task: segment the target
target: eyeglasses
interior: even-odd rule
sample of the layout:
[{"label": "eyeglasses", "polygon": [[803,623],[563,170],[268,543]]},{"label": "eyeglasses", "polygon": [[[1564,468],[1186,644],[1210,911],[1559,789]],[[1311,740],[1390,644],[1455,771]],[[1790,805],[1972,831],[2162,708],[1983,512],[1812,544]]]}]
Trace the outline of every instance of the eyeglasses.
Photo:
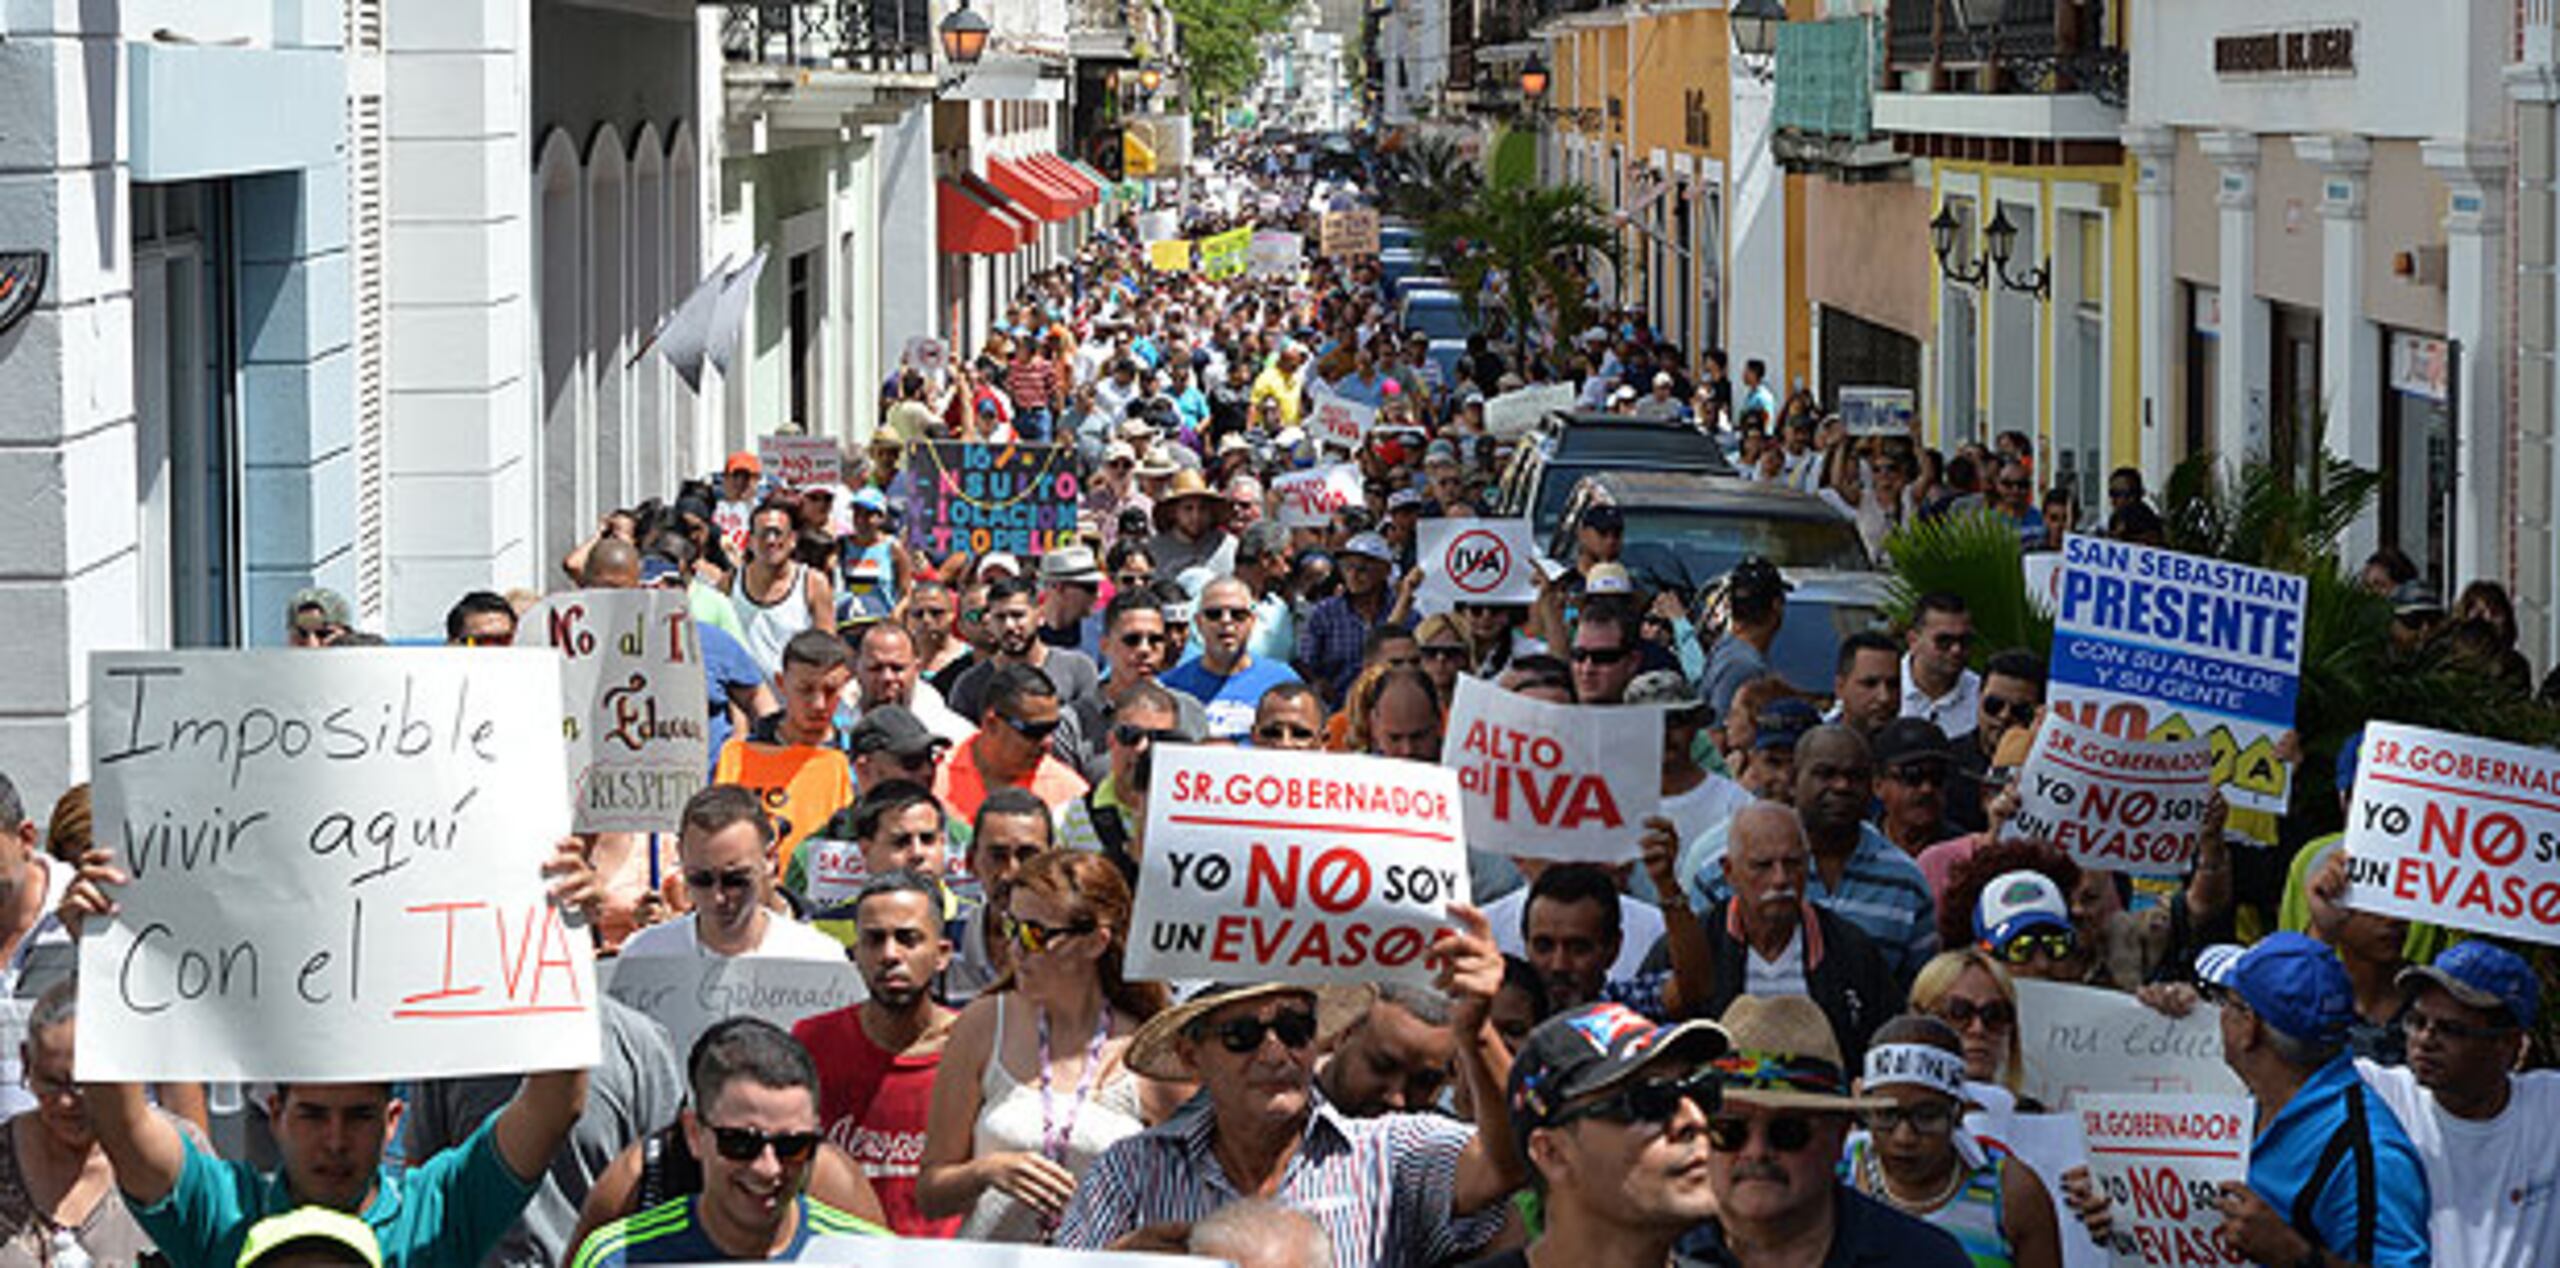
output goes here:
[{"label": "eyeglasses", "polygon": [[1300,1010],[1284,1010],[1268,1020],[1256,1017],[1233,1018],[1208,1029],[1228,1052],[1238,1055],[1247,1055],[1260,1050],[1267,1036],[1276,1036],[1284,1047],[1293,1050],[1303,1049],[1311,1043],[1318,1029],[1317,1019],[1313,1013]]},{"label": "eyeglasses", "polygon": [[2032,702],[2023,700],[2013,701],[1999,696],[1986,693],[1980,697],[1979,712],[1983,717],[1995,720],[2014,718],[2022,721],[2032,716],[2038,706]]},{"label": "eyeglasses", "polygon": [[1421,650],[1424,657],[1430,660],[1463,660],[1467,654],[1467,649],[1461,645],[1426,645]]},{"label": "eyeglasses", "polygon": [[1933,1136],[1947,1133],[1956,1122],[1953,1107],[1942,1102],[1867,1110],[1862,1118],[1871,1133],[1880,1136],[1888,1134],[1898,1128],[1907,1126],[1920,1135]]},{"label": "eyeglasses", "polygon": [[2070,958],[2077,950],[2076,936],[2069,932],[2020,934],[1999,948],[1999,956],[2009,964],[2020,965],[2030,963],[2039,952],[2049,959],[2062,960]]},{"label": "eyeglasses", "polygon": [[1814,1135],[1812,1119],[1799,1115],[1782,1115],[1763,1119],[1739,1116],[1711,1117],[1707,1129],[1711,1148],[1718,1153],[1741,1153],[1753,1136],[1756,1128],[1771,1150],[1781,1153],[1796,1153],[1811,1145]]},{"label": "eyeglasses", "polygon": [[1122,646],[1133,649],[1162,646],[1169,641],[1164,633],[1135,631],[1120,636],[1119,641]]},{"label": "eyeglasses", "polygon": [[1937,1009],[1937,1016],[1959,1030],[1970,1028],[1978,1019],[1986,1029],[2000,1030],[2014,1026],[2016,1019],[2015,1006],[2006,1000],[1995,1000],[1978,1006],[1971,1000],[1960,998],[1950,998],[1943,1001]]},{"label": "eyeglasses", "polygon": [[1261,725],[1255,729],[1254,734],[1257,739],[1266,743],[1277,743],[1285,741],[1306,742],[1318,738],[1318,732],[1311,728],[1292,724],[1275,722]]},{"label": "eyeglasses", "polygon": [[1616,665],[1626,659],[1632,649],[1624,647],[1604,648],[1574,647],[1571,652],[1573,663],[1580,664]]},{"label": "eyeglasses", "polygon": [[1048,925],[1007,914],[1004,918],[1007,936],[1024,951],[1031,954],[1042,954],[1058,941],[1095,932],[1098,927],[1092,920],[1079,921],[1063,926]]},{"label": "eyeglasses", "polygon": [[1695,1103],[1704,1115],[1713,1116],[1721,1106],[1721,1083],[1714,1070],[1703,1070],[1679,1080],[1650,1080],[1625,1086],[1609,1096],[1563,1110],[1551,1121],[1559,1126],[1583,1117],[1618,1123],[1667,1124],[1683,1102]]},{"label": "eyeglasses", "polygon": [[784,528],[764,527],[755,530],[754,536],[761,540],[781,540],[792,535],[791,530]]},{"label": "eyeglasses", "polygon": [[1112,733],[1121,745],[1133,747],[1144,742],[1174,743],[1182,741],[1185,737],[1177,728],[1147,728],[1131,723],[1115,723]]},{"label": "eyeglasses", "polygon": [[713,1134],[717,1151],[725,1159],[741,1163],[755,1161],[768,1147],[773,1150],[777,1161],[785,1166],[797,1166],[807,1161],[814,1153],[822,1137],[817,1131],[767,1132],[753,1128],[717,1126],[706,1123]]},{"label": "eyeglasses", "polygon": [[1965,633],[1939,634],[1931,636],[1930,640],[1933,646],[1942,651],[1951,651],[1963,649],[1971,643],[1973,636],[1969,631]]},{"label": "eyeglasses", "polygon": [[1198,618],[1207,622],[1224,623],[1241,622],[1250,618],[1253,614],[1251,609],[1243,607],[1204,607],[1197,610]]},{"label": "eyeglasses", "polygon": [[1907,786],[1916,787],[1943,787],[1948,777],[1949,771],[1943,764],[1923,761],[1897,767],[1889,766],[1884,769],[1887,777]]},{"label": "eyeglasses", "polygon": [[1152,580],[1152,573],[1124,572],[1113,577],[1115,587],[1122,589],[1140,588],[1149,585]]},{"label": "eyeglasses", "polygon": [[2439,1038],[2457,1041],[2497,1039],[2515,1033],[2514,1026],[2480,1026],[2431,1016],[2411,1006],[2399,1018],[2398,1024],[2404,1035],[2413,1037],[2423,1032],[2431,1032]]},{"label": "eyeglasses", "polygon": [[1023,721],[999,710],[994,715],[1027,740],[1038,741],[1048,739],[1058,728],[1063,720],[1054,718],[1043,722]]},{"label": "eyeglasses", "polygon": [[756,880],[754,870],[742,868],[719,872],[706,869],[685,871],[684,879],[689,889],[705,891],[717,888],[743,893],[750,891],[754,886]]}]

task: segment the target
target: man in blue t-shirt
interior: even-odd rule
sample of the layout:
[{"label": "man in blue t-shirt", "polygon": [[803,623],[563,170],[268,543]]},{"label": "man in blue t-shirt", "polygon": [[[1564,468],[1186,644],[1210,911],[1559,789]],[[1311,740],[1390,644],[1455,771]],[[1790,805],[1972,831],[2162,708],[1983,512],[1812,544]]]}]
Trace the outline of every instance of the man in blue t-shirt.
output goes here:
[{"label": "man in blue t-shirt", "polygon": [[1159,675],[1161,683],[1201,701],[1206,713],[1209,739],[1237,739],[1250,733],[1260,698],[1274,684],[1299,681],[1297,673],[1286,664],[1256,660],[1247,650],[1255,626],[1255,598],[1249,585],[1232,575],[1212,581],[1201,591],[1194,624],[1202,645],[1201,655]]},{"label": "man in blue t-shirt", "polygon": [[[530,1073],[514,1097],[459,1144],[397,1174],[382,1168],[384,1149],[397,1138],[403,1104],[386,1083],[282,1083],[269,1103],[269,1116],[283,1168],[274,1174],[211,1155],[150,1104],[140,1083],[85,1084],[79,1089],[126,1203],[163,1255],[180,1268],[226,1268],[238,1262],[250,1229],[264,1217],[310,1204],[355,1214],[375,1231],[385,1268],[421,1268],[478,1263],[518,1219],[584,1107],[589,1075],[581,1069]],[[110,890],[125,880],[106,850],[89,853],[61,908],[74,934],[87,917],[111,911]],[[565,840],[544,867],[555,901],[572,909],[592,899],[595,883],[576,840]]]}]

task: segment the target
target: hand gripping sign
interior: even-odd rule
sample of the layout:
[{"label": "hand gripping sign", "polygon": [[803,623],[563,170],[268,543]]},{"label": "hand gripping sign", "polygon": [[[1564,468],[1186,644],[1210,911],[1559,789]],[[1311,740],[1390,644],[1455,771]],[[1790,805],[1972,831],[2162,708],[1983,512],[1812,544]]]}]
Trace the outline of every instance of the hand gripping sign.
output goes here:
[{"label": "hand gripping sign", "polygon": [[2365,733],[2347,826],[2348,905],[2358,909],[2541,943],[2560,943],[2560,756],[2549,751],[2392,724],[2375,724]]},{"label": "hand gripping sign", "polygon": [[1441,762],[1457,772],[1469,844],[1480,850],[1558,860],[1619,864],[1637,857],[1644,819],[1659,812],[1663,710],[1649,706],[1560,706],[1509,692],[1468,674],[1458,680]]},{"label": "hand gripping sign", "polygon": [[517,632],[517,646],[557,648],[562,658],[562,735],[569,753],[574,831],[676,832],[684,803],[704,784],[710,759],[699,640],[684,590],[582,590],[549,596],[524,615]]},{"label": "hand gripping sign", "polygon": [[115,891],[118,914],[89,921],[81,936],[79,1077],[83,1081],[381,1081],[594,1066],[599,1056],[591,937],[552,904],[540,868],[570,824],[560,728],[560,656],[530,649],[368,649],[336,651],[101,653],[91,659],[90,706],[97,837],[133,879]]},{"label": "hand gripping sign", "polygon": [[2246,1096],[2103,1095],[2082,1097],[2078,1107],[2093,1181],[2112,1202],[2113,1227],[2109,1239],[2116,1263],[2175,1268],[2203,1265],[2237,1265],[2247,1262],[2218,1237],[2220,1184],[2246,1181],[2255,1112]]},{"label": "hand gripping sign", "polygon": [[2139,875],[2184,876],[2194,857],[2211,787],[2212,749],[2201,736],[2168,743],[2121,739],[2077,725],[2056,715],[2042,721],[2020,778],[2021,806],[2011,829],[2025,838],[2050,842],[2083,865]]},{"label": "hand gripping sign", "polygon": [[1316,983],[1401,981],[1422,986],[1433,979],[1423,955],[1446,922],[1447,903],[1470,892],[1456,776],[1445,769],[1400,760],[1322,753],[1277,753],[1235,748],[1159,745],[1154,751],[1145,841],[1129,951],[1131,978]]},{"label": "hand gripping sign", "polygon": [[1417,545],[1424,577],[1415,600],[1425,613],[1448,611],[1459,603],[1527,605],[1536,600],[1538,584],[1530,563],[1533,551],[1531,527],[1527,519],[1432,519],[1420,523]]}]

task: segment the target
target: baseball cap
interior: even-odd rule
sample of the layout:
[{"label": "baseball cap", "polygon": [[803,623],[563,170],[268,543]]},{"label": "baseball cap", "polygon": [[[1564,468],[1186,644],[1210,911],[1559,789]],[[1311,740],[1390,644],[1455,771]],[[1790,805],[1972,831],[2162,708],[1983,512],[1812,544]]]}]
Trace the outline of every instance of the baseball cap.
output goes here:
[{"label": "baseball cap", "polygon": [[380,1268],[382,1258],[378,1238],[369,1224],[342,1211],[314,1205],[298,1207],[257,1221],[248,1231],[235,1262],[244,1268],[261,1263],[291,1248],[328,1249],[347,1253],[373,1268]]},{"label": "baseball cap", "polygon": [[2421,984],[2431,983],[2442,988],[2458,1002],[2474,1009],[2503,1011],[2512,1024],[2529,1028],[2535,1024],[2540,987],[2534,972],[2522,957],[2493,943],[2475,940],[2459,943],[2439,954],[2431,964],[2406,968],[2395,979],[2402,992],[2413,994]]},{"label": "baseball cap", "polygon": [[1902,717],[1889,723],[1877,733],[1873,746],[1874,757],[1878,766],[1888,768],[1923,761],[1949,762],[1952,756],[1948,739],[1940,727],[1924,718]]},{"label": "baseball cap", "polygon": [[740,450],[730,454],[723,469],[724,473],[742,471],[752,474],[761,474],[761,463],[756,454],[751,451]]},{"label": "baseball cap", "polygon": [[1622,510],[1614,503],[1603,501],[1594,501],[1585,506],[1577,522],[1579,528],[1605,532],[1622,531],[1625,523]]},{"label": "baseball cap", "polygon": [[1673,715],[1703,712],[1707,706],[1685,675],[1676,670],[1662,669],[1644,672],[1629,683],[1622,696],[1623,703],[1629,705],[1668,705]]},{"label": "baseball cap", "polygon": [[667,581],[682,576],[682,568],[673,560],[655,555],[643,557],[640,573],[640,583],[643,588],[656,587]]},{"label": "baseball cap", "polygon": [[989,574],[1000,571],[1013,576],[1023,576],[1025,570],[1018,557],[1009,552],[997,551],[986,555],[977,566],[976,575],[981,580],[987,579]]},{"label": "baseball cap", "polygon": [[1622,385],[1615,389],[1610,398],[1613,402],[1622,402],[1636,400],[1639,394],[1636,388],[1631,385]]},{"label": "baseball cap", "polygon": [[1396,489],[1387,499],[1386,504],[1390,512],[1409,510],[1419,512],[1423,505],[1424,500],[1420,492],[1409,487]]},{"label": "baseball cap", "polygon": [[2413,580],[2399,584],[2390,594],[2394,617],[2444,613],[2445,608],[2437,592],[2425,583]]},{"label": "baseball cap", "polygon": [[1633,594],[1635,589],[1632,578],[1623,564],[1612,562],[1603,562],[1591,566],[1585,573],[1584,586],[1587,594]]},{"label": "baseball cap", "polygon": [[898,756],[911,756],[937,751],[949,743],[933,733],[907,708],[893,704],[882,704],[866,710],[850,732],[849,743],[854,754],[885,752]]},{"label": "baseball cap", "polygon": [[1125,441],[1113,440],[1103,449],[1103,460],[1105,465],[1118,462],[1128,462],[1133,464],[1137,461],[1133,446]]},{"label": "baseball cap", "polygon": [[1531,1030],[1510,1069],[1507,1101],[1516,1132],[1554,1124],[1558,1113],[1574,1100],[1623,1084],[1650,1066],[1674,1063],[1702,1065],[1724,1054],[1730,1047],[1725,1031],[1712,1021],[1694,1020],[1661,1026],[1619,1003],[1590,1004],[1550,1017]]},{"label": "baseball cap", "polygon": [[[2351,986],[2340,962],[2327,946],[2306,935],[2288,930],[2271,934],[2238,955],[2214,954],[2213,947],[2198,956],[2199,976],[2209,985],[2225,988],[2275,1030],[2305,1042],[2335,1042],[2343,1038],[2354,1017]],[[2208,973],[2207,956],[2214,961]]]},{"label": "baseball cap", "polygon": [[849,500],[850,508],[878,513],[885,513],[889,506],[885,495],[878,487],[867,485],[852,494]]},{"label": "baseball cap", "polygon": [[1819,714],[1809,701],[1789,696],[1772,702],[1755,715],[1754,751],[1793,750],[1803,735],[1821,724]]},{"label": "baseball cap", "polygon": [[1738,562],[1727,575],[1726,590],[1730,599],[1766,599],[1792,592],[1794,587],[1783,578],[1776,566],[1764,557],[1753,554]]},{"label": "baseball cap", "polygon": [[2028,930],[2041,927],[2068,930],[2072,928],[2068,904],[2056,883],[2041,872],[2025,869],[2000,874],[1983,887],[1977,901],[1972,925],[1977,938],[1986,948],[1997,949]]},{"label": "baseball cap", "polygon": [[1393,550],[1382,536],[1373,532],[1364,532],[1353,535],[1341,548],[1341,554],[1361,556],[1392,565],[1394,561]]},{"label": "baseball cap", "polygon": [[297,591],[287,606],[288,625],[311,633],[330,627],[346,628],[354,624],[351,603],[339,592],[325,587],[309,587]]}]

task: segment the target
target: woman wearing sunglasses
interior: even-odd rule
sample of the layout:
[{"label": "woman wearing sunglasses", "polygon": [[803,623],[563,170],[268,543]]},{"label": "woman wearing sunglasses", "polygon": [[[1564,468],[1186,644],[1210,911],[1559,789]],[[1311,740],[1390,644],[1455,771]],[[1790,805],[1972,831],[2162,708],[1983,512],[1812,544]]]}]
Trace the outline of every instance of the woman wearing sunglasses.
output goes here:
[{"label": "woman wearing sunglasses", "polygon": [[2005,967],[1985,950],[1971,946],[1938,954],[1923,965],[1910,990],[1909,1003],[1913,1010],[1943,1022],[1959,1036],[1969,1084],[1968,1098],[1985,1105],[2004,1096],[2014,1100],[2023,1085],[2023,1061],[2014,982]]},{"label": "woman wearing sunglasses", "polygon": [[1133,898],[1118,869],[1100,854],[1051,850],[1022,864],[1003,900],[1002,929],[1011,944],[1013,971],[970,1004],[956,1022],[935,1083],[916,1197],[928,1219],[966,1213],[959,1237],[973,1240],[1046,1243],[1085,1170],[1107,1146],[1140,1130],[1179,1101],[1181,1089],[1144,1084],[1122,1061],[1131,1036],[1166,1003],[1161,985],[1128,982],[1121,973]]},{"label": "woman wearing sunglasses", "polygon": [[1951,1234],[1962,1244],[1975,1268],[2059,1268],[2060,1246],[2055,1213],[2044,1184],[2031,1168],[2004,1153],[1994,1153],[1962,1126],[1968,1071],[1961,1038],[1945,1023],[1929,1016],[1904,1016],[1882,1026],[1865,1058],[1858,1094],[1885,1102],[1863,1113],[1865,1132],[1850,1139],[1844,1170],[1857,1190]]}]

